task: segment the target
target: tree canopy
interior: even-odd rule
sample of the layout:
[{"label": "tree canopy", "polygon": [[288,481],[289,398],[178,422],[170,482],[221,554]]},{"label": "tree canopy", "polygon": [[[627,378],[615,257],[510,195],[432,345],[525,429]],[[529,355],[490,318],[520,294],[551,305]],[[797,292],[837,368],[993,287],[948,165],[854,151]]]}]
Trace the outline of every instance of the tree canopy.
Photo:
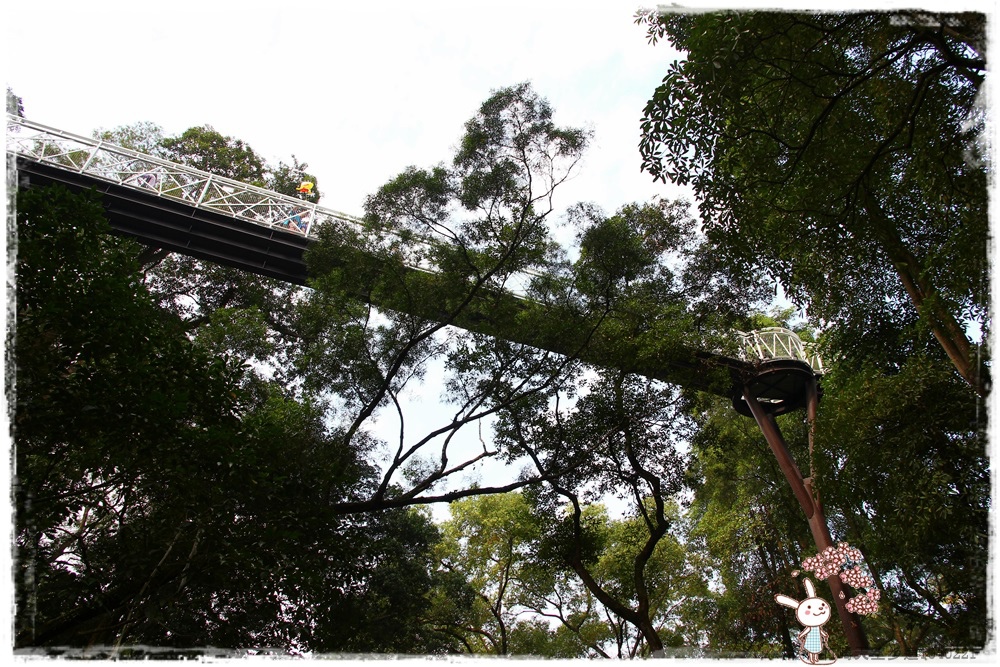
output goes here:
[{"label": "tree canopy", "polygon": [[981,96],[986,62],[983,14],[857,13],[787,13],[765,12],[685,14],[642,12],[637,20],[647,26],[651,42],[665,37],[685,58],[672,64],[644,110],[640,148],[644,169],[656,178],[693,186],[709,239],[742,282],[764,276],[781,281],[789,297],[826,325],[851,355],[890,365],[899,363],[890,350],[923,346],[929,331],[966,382],[983,396],[989,383],[980,343],[988,333],[987,160],[981,140],[985,120]]},{"label": "tree canopy", "polygon": [[[46,645],[267,646],[319,651],[435,651],[414,626],[432,579],[428,548],[437,534],[426,518],[407,509],[350,519],[335,509],[338,503],[355,500],[374,474],[359,450],[346,449],[324,424],[317,406],[285,396],[280,388],[254,378],[240,362],[188,339],[183,321],[159,307],[143,283],[133,244],[109,235],[100,202],[56,187],[22,192],[18,198],[17,385],[14,424],[16,462],[17,594],[16,644],[21,647]],[[391,618],[399,632],[386,638],[380,628]]]}]

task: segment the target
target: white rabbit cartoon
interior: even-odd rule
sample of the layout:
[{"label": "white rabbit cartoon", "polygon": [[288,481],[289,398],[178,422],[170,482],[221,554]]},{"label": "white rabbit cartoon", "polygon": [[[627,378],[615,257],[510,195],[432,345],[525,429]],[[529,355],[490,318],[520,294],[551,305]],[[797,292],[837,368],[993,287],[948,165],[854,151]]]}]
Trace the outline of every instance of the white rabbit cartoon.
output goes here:
[{"label": "white rabbit cartoon", "polygon": [[[796,610],[796,618],[803,627],[797,638],[801,651],[800,656],[802,661],[812,665],[824,665],[831,664],[837,660],[835,655],[833,660],[819,661],[819,655],[825,646],[829,651],[828,641],[829,634],[821,628],[830,620],[832,613],[832,606],[821,598],[817,597],[813,582],[807,578],[803,578],[803,583],[808,597],[800,602],[787,596],[780,594],[775,595],[775,600],[779,604]],[[808,659],[804,656],[808,653]]]}]

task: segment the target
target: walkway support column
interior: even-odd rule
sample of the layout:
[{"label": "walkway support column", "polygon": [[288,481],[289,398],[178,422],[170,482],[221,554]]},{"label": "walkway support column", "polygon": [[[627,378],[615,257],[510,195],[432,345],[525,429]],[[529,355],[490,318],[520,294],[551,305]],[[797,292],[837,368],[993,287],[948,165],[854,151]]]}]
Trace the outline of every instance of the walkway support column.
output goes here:
[{"label": "walkway support column", "polygon": [[[805,480],[790,453],[779,429],[774,416],[763,408],[747,384],[744,388],[744,398],[770,447],[783,473],[806,516],[817,549],[820,553],[833,544],[822,506],[811,487],[811,480]],[[869,650],[867,638],[857,616],[846,608],[847,590],[837,574],[827,579],[852,655],[858,656],[867,654]],[[815,416],[818,397],[815,377],[809,385],[807,410],[811,418]]]}]

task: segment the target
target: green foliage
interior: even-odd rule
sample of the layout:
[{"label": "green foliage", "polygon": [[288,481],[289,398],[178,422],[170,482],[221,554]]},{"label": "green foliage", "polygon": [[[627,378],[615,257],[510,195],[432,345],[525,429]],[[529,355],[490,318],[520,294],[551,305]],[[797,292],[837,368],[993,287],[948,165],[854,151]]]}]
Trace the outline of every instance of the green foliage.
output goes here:
[{"label": "green foliage", "polygon": [[218,353],[224,351],[243,360],[265,363],[283,359],[296,333],[286,324],[292,319],[293,303],[301,288],[224,266],[205,262],[175,253],[168,254],[147,249],[140,257],[150,257],[144,272],[145,282],[158,304],[181,319],[195,341]]},{"label": "green foliage", "polygon": [[[319,201],[321,194],[316,176],[307,173],[308,164],[300,162],[293,154],[291,165],[281,162],[275,167],[268,167],[265,187],[269,190],[291,196],[296,196],[308,202],[315,203]],[[311,182],[314,186],[310,193],[306,194],[296,192],[301,184],[306,181]]]},{"label": "green foliage", "polygon": [[[610,218],[592,206],[579,206],[569,214],[582,246],[580,258],[571,264],[549,235],[546,219],[551,211],[551,193],[571,171],[587,138],[581,131],[552,127],[548,106],[527,87],[499,90],[470,122],[452,169],[440,164],[430,169],[408,168],[367,200],[364,232],[357,232],[327,225],[305,258],[318,288],[339,286],[382,311],[392,311],[557,353],[674,382],[728,390],[728,373],[713,374],[699,362],[696,350],[716,347],[726,323],[747,307],[732,300],[724,312],[710,305],[711,292],[722,282],[717,266],[700,265],[693,274],[677,268],[706,254],[697,240],[694,223],[683,201],[627,206]],[[507,290],[530,279],[526,299],[514,298]],[[702,278],[710,279],[709,291],[701,286]]]},{"label": "green foliage", "polygon": [[[529,303],[505,292],[510,279],[526,269],[541,269],[560,258],[544,221],[551,210],[550,194],[573,167],[586,141],[583,132],[553,126],[549,106],[526,86],[497,91],[467,124],[467,137],[450,167],[408,168],[367,199],[363,230],[343,225],[325,225],[306,256],[314,290],[301,310],[303,331],[298,368],[309,391],[336,394],[350,422],[347,437],[361,437],[368,419],[394,411],[400,423],[393,456],[374,502],[382,502],[395,486],[395,502],[412,501],[477,459],[502,455],[492,447],[465,463],[455,464],[448,449],[459,430],[491,416],[505,405],[543,392],[568,362],[523,346],[520,333],[535,336],[532,318],[550,329],[557,323],[544,323]],[[399,395],[421,378],[433,358],[447,361],[446,398],[456,406],[454,419],[424,436],[407,433]],[[451,325],[470,329],[478,335],[446,329]],[[499,336],[505,340],[494,343],[487,336]]]},{"label": "green foliage", "polygon": [[725,351],[734,325],[742,325],[755,298],[749,291],[733,295],[731,280],[715,266],[704,262],[712,251],[698,234],[687,202],[662,200],[651,203],[626,205],[609,217],[592,205],[579,205],[570,211],[569,220],[576,227],[581,256],[570,268],[571,297],[601,324],[589,340],[587,352],[607,366],[635,372],[683,386],[725,393],[730,379],[725,372],[698,365],[694,351]]},{"label": "green foliage", "polygon": [[19,192],[15,410],[16,646],[150,645],[158,646],[281,647],[289,650],[423,652],[442,650],[442,640],[424,631],[420,622],[433,576],[429,550],[438,537],[426,517],[405,509],[351,518],[341,508],[363,496],[374,481],[374,472],[342,435],[325,426],[321,405],[288,399],[278,386],[259,380],[238,362],[218,353],[246,327],[256,336],[260,323],[241,321],[232,310],[216,309],[211,323],[192,342],[185,321],[161,307],[142,281],[134,245],[109,234],[97,196],[75,196],[58,187]]},{"label": "green foliage", "polygon": [[24,118],[24,110],[23,101],[21,97],[14,94],[11,88],[8,85],[6,92],[6,113]]},{"label": "green foliage", "polygon": [[[565,553],[551,548],[560,539],[559,518],[540,514],[538,505],[519,492],[466,499],[452,504],[452,518],[442,525],[443,539],[437,549],[444,572],[458,578],[445,589],[453,595],[436,594],[433,615],[440,627],[460,636],[467,652],[552,657],[635,657],[643,641],[628,630],[626,621],[597,601],[592,590],[568,566]],[[680,542],[672,535],[658,541],[646,566],[645,579],[636,579],[634,558],[648,539],[648,527],[639,516],[612,521],[603,507],[594,503],[582,511],[582,524],[591,536],[593,550],[587,560],[593,572],[593,583],[625,604],[641,607],[647,603],[659,631],[678,645],[699,631],[688,626],[689,610],[707,593],[702,573],[690,563]],[[666,511],[672,519],[679,519],[676,506]],[[634,586],[641,581],[650,588],[639,591]]]},{"label": "green foliage", "polygon": [[985,442],[986,414],[978,411],[975,400],[943,361],[914,354],[895,374],[882,374],[870,368],[863,373],[843,372],[836,366],[826,379],[827,397],[820,415],[824,426],[817,434],[817,445],[824,454],[821,484],[827,504],[839,509],[835,520],[852,542],[858,544],[883,587],[883,613],[875,618],[885,653],[912,655],[918,650],[939,653],[956,646],[979,649],[986,638],[986,591],[988,516],[991,500]]},{"label": "green foliage", "polygon": [[162,127],[149,121],[135,123],[110,129],[98,129],[93,134],[94,138],[103,141],[149,155],[164,158],[168,155],[164,148],[163,143],[164,139]]},{"label": "green foliage", "polygon": [[403,238],[424,237],[447,242],[424,249],[441,269],[474,278],[476,285],[500,286],[512,273],[531,267],[540,268],[553,259],[555,248],[543,223],[552,210],[551,194],[570,174],[588,143],[588,134],[581,129],[557,127],[552,120],[552,108],[526,84],[496,90],[467,124],[450,169],[441,164],[429,170],[410,167],[369,197],[366,203],[366,222],[375,228],[403,234]]},{"label": "green foliage", "polygon": [[640,146],[644,168],[656,178],[693,185],[712,246],[742,282],[752,282],[754,274],[780,279],[790,297],[817,318],[835,325],[839,348],[859,359],[874,360],[885,351],[884,339],[904,339],[919,346],[931,331],[960,374],[982,395],[986,389],[985,369],[977,365],[976,349],[963,330],[968,321],[988,328],[987,202],[986,167],[976,143],[985,123],[978,101],[986,64],[983,38],[984,18],[978,14],[915,16],[907,13],[809,14],[759,12],[641,15],[653,39],[665,37],[687,56],[672,66],[645,108]]},{"label": "green foliage", "polygon": [[[806,549],[812,545],[806,522],[755,422],[736,413],[726,399],[703,396],[692,405],[699,426],[692,440],[692,461],[687,481],[694,494],[685,536],[693,559],[712,564],[717,583],[712,595],[692,612],[705,632],[704,645],[710,655],[733,654],[744,657],[794,657],[783,610],[774,602],[774,594],[796,589],[797,583],[791,576]],[[802,438],[804,431],[795,421],[801,415],[789,415],[779,420],[793,455],[803,466],[809,457]],[[844,654],[839,643],[834,650]],[[842,638],[833,633],[835,643]]]},{"label": "green foliage", "polygon": [[[558,394],[549,404],[523,403],[501,412],[496,438],[514,454],[530,461],[546,483],[524,491],[542,528],[535,558],[542,569],[575,574],[594,598],[613,616],[605,640],[592,646],[597,653],[616,653],[621,657],[663,651],[661,629],[675,630],[682,600],[690,591],[680,578],[696,587],[697,574],[682,575],[683,549],[668,536],[676,518],[670,498],[680,489],[684,460],[675,447],[686,426],[675,390],[626,374],[600,375],[582,391],[570,408],[563,408]],[[629,505],[634,516],[621,524],[611,523],[597,500],[614,495]],[[565,609],[561,618],[582,636],[585,624],[569,617],[592,604],[586,597],[577,595],[573,606]],[[660,574],[663,566],[679,577]]]},{"label": "green foliage", "polygon": [[160,142],[166,158],[210,173],[240,181],[249,184],[264,187],[266,183],[266,172],[265,161],[249,146],[241,140],[223,135],[209,125],[193,127],[176,137],[167,137]]},{"label": "green foliage", "polygon": [[[983,524],[988,503],[975,396],[988,388],[988,358],[965,329],[971,325],[988,335],[986,167],[980,138],[984,121],[979,99],[986,63],[982,14],[855,13],[798,14],[769,12],[686,14],[640,12],[652,42],[665,38],[686,56],[672,66],[645,108],[640,146],[644,169],[655,177],[692,185],[699,200],[710,252],[705,266],[720,266],[722,305],[756,292],[764,280],[777,280],[796,304],[808,308],[828,369],[813,455],[806,447],[805,428],[790,415],[782,423],[795,458],[821,495],[833,531],[862,546],[866,562],[881,582],[885,613],[864,622],[874,649],[883,653],[914,654],[948,645],[975,646],[982,638]],[[768,655],[782,646],[791,657],[791,642],[767,601],[801,557],[804,526],[756,429],[723,404],[693,400],[700,428],[694,441],[696,498],[692,542],[719,562],[723,589],[709,623],[712,650]],[[747,329],[765,324],[750,317]]]},{"label": "green foliage", "polygon": [[631,204],[623,207],[613,216],[607,218],[591,207],[578,206],[570,215],[579,228],[578,237],[580,256],[577,266],[581,279],[595,291],[601,293],[613,287],[623,288],[639,280],[649,281],[660,277],[669,282],[672,277],[668,269],[659,263],[660,255],[667,250],[678,251],[690,242],[694,223],[685,211],[683,201],[669,206],[662,202],[660,206]]},{"label": "green foliage", "polygon": [[566,172],[548,170],[563,161],[576,162],[589,141],[589,134],[581,129],[557,127],[553,122],[551,106],[533,91],[528,83],[497,90],[482,105],[477,115],[466,123],[464,135],[454,159],[454,165],[461,182],[458,188],[458,198],[467,210],[486,209],[499,202],[524,210],[536,201],[541,202],[565,176]]},{"label": "green foliage", "polygon": [[[595,569],[595,577],[609,594],[636,607],[641,606],[643,594],[649,597],[649,613],[665,646],[698,646],[703,628],[691,623],[698,605],[709,596],[706,580],[707,573],[688,552],[688,547],[677,537],[680,531],[667,533],[657,541],[651,555],[644,565],[645,571],[641,581],[646,590],[638,590],[635,572],[637,553],[641,553],[649,537],[649,529],[642,515],[633,515],[606,524],[607,537]],[[675,502],[669,502],[664,512],[671,525],[679,528],[681,523],[680,511]]]},{"label": "green foliage", "polygon": [[519,601],[526,594],[525,587],[528,583],[521,574],[531,567],[530,545],[538,538],[538,524],[532,519],[529,506],[519,493],[473,497],[450,504],[451,518],[441,526],[442,540],[437,547],[437,557],[444,572],[452,577],[457,575],[471,595],[461,596],[466,606],[458,607],[455,599],[438,597],[436,616],[439,622],[449,620],[443,627],[463,637],[462,641],[471,653],[506,655],[521,651],[535,652],[539,647],[537,628],[532,627],[520,636],[529,643],[519,645],[514,639],[518,626]]},{"label": "green foliage", "polygon": [[[794,458],[821,498],[833,535],[861,548],[866,564],[878,583],[882,599],[880,613],[863,621],[872,650],[882,655],[915,655],[919,652],[938,653],[955,646],[978,650],[985,635],[986,522],[990,503],[983,437],[985,413],[977,413],[975,397],[942,359],[914,354],[894,373],[846,365],[828,357],[813,456],[808,450],[806,425],[794,414],[779,419]],[[700,426],[692,443],[695,463],[690,474],[695,494],[689,543],[717,564],[722,590],[705,616],[710,651],[765,656],[793,653],[781,612],[770,603],[775,593],[798,588],[790,573],[801,568],[802,559],[815,551],[802,516],[754,422],[738,415],[724,401],[704,399],[692,404]],[[834,651],[842,640],[840,633],[831,632]]]}]

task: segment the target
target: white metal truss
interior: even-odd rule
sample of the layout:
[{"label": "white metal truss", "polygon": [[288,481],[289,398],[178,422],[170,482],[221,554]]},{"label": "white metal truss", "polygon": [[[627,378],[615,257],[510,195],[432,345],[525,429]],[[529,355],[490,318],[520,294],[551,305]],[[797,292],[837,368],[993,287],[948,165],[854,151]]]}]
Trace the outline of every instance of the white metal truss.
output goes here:
[{"label": "white metal truss", "polygon": [[809,364],[816,373],[823,373],[822,362],[814,346],[803,342],[798,335],[788,329],[777,327],[771,327],[749,332],[737,332],[741,342],[740,354],[744,360],[754,363],[778,359],[790,359],[803,361]]},{"label": "white metal truss", "polygon": [[[189,206],[224,214],[244,223],[276,228],[314,238],[321,227],[332,223],[353,225],[370,250],[377,248],[389,251],[411,269],[435,273],[434,250],[442,241],[410,232],[402,233],[389,229],[369,230],[361,219],[290,196],[280,194],[102,141],[77,135],[8,114],[6,151],[35,161],[183,203]],[[741,344],[740,357],[754,364],[767,359],[796,359],[807,362],[817,373],[822,373],[822,365],[818,356],[791,331],[775,328],[746,333],[737,331]],[[503,277],[498,287],[515,298],[530,300],[525,293],[537,273],[527,269]],[[719,351],[714,354],[723,359],[726,353]]]},{"label": "white metal truss", "polygon": [[[409,268],[427,272],[438,272],[432,258],[432,250],[441,241],[414,233],[400,234],[393,229],[369,230],[359,218],[305,201],[102,141],[78,135],[8,114],[7,119],[7,151],[40,162],[167,198],[182,201],[187,205],[228,215],[239,221],[283,230],[314,239],[322,225],[334,223],[354,225],[371,249],[379,247],[401,258]],[[525,289],[518,282],[527,283],[535,273],[528,271],[508,280],[504,288],[519,297]]]},{"label": "white metal truss", "polygon": [[32,159],[129,187],[155,193],[162,197],[180,200],[195,207],[223,213],[239,220],[268,227],[276,227],[313,238],[320,225],[337,222],[361,226],[358,218],[289,196],[215,175],[108,143],[73,134],[14,116],[7,115],[7,151]]}]

